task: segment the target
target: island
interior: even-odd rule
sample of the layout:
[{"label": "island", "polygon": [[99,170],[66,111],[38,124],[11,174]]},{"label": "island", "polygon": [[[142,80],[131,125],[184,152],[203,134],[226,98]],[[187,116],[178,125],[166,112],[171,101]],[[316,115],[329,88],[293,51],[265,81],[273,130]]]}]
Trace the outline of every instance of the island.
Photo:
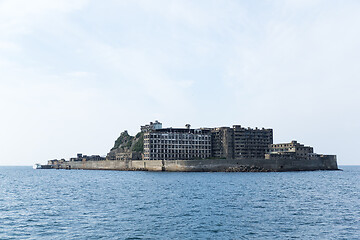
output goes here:
[{"label": "island", "polygon": [[163,128],[159,120],[140,127],[140,132],[133,137],[126,131],[122,132],[108,154],[103,157],[96,155],[87,156],[80,153],[75,157],[68,160],[62,159],[49,160],[47,165],[43,165],[39,168],[54,169],[76,169],[99,170],[144,171],[180,171],[189,172],[193,171],[210,172],[271,172],[294,171],[338,170],[336,155],[315,154],[313,148],[302,144],[294,140],[286,143],[273,143],[273,130],[262,128],[246,128],[236,124],[231,127],[221,127],[192,129],[189,123],[183,128]]}]

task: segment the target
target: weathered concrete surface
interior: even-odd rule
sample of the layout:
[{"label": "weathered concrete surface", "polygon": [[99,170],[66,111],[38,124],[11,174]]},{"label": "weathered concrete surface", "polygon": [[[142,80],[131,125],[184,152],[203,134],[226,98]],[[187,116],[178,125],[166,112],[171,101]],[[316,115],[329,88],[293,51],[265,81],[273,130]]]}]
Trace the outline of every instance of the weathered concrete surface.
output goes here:
[{"label": "weathered concrete surface", "polygon": [[308,160],[295,158],[283,159],[215,159],[193,160],[131,160],[127,161],[117,160],[93,161],[85,161],[81,162],[74,161],[52,166],[52,168],[61,169],[78,169],[101,170],[143,171],[182,171],[186,172],[193,171],[220,171],[224,172],[231,171],[246,171],[244,172],[252,171],[256,172],[269,171],[302,171],[325,170],[338,170],[336,156],[330,155],[325,155],[314,159]]}]

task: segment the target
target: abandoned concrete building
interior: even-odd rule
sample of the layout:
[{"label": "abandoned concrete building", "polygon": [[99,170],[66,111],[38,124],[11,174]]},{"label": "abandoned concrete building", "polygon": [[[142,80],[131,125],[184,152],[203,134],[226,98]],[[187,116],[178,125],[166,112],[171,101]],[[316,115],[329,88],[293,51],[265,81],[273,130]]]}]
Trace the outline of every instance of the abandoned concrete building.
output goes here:
[{"label": "abandoned concrete building", "polygon": [[87,156],[80,153],[68,161],[64,159],[58,160],[49,160],[47,165],[41,165],[42,168],[51,169],[81,169],[147,171],[215,171],[227,172],[258,171],[298,171],[321,170],[338,170],[336,155],[315,154],[313,148],[294,141],[286,143],[273,144],[273,130],[262,128],[245,128],[240,125],[234,125],[230,127],[200,128],[192,129],[189,123],[183,128],[162,128],[162,123],[155,121],[141,127],[141,131],[132,137],[125,129],[115,141],[106,158],[98,155]]},{"label": "abandoned concrete building", "polygon": [[211,131],[211,156],[214,158],[233,159],[234,157],[234,133],[232,128],[228,127],[221,127],[217,128],[212,128]]},{"label": "abandoned concrete building", "polygon": [[141,126],[141,132],[145,132],[158,129],[162,129],[162,123],[161,123],[157,120],[154,122],[149,122],[151,123],[143,126]]},{"label": "abandoned concrete building", "polygon": [[291,156],[304,159],[310,159],[319,155],[315,154],[312,147],[301,144],[296,141],[292,141],[289,143],[270,144],[269,147],[268,152],[265,157],[268,158],[278,158],[287,157]]},{"label": "abandoned concrete building", "polygon": [[141,160],[142,158],[142,157],[141,153],[132,151],[128,152],[123,152],[122,149],[117,149],[113,151],[110,151],[107,155],[107,159],[110,160]]},{"label": "abandoned concrete building", "polygon": [[268,149],[268,145],[273,143],[273,130],[264,128],[260,129],[256,128],[254,129],[248,128],[244,128],[239,125],[233,125],[234,133],[234,158],[238,159],[241,158],[263,158]]},{"label": "abandoned concrete building", "polygon": [[186,124],[186,128],[161,128],[162,124],[156,121],[157,127],[151,127],[155,124],[146,125],[140,129],[144,132],[144,160],[178,160],[216,158],[229,159],[252,158],[264,158],[265,154],[268,150],[268,146],[273,143],[273,133],[272,129],[244,128],[239,125],[234,125],[232,128],[228,127],[212,128],[190,129],[190,125]]},{"label": "abandoned concrete building", "polygon": [[[162,128],[162,123],[156,121],[141,127],[141,132],[134,137],[132,137],[125,130],[115,142],[114,148],[111,149],[106,158],[98,155],[87,156],[80,153],[74,158],[70,158],[70,162],[103,161],[112,161],[153,160],[171,160],[192,160],[211,159],[218,160],[225,159],[229,160],[236,159],[252,159],[257,160],[261,159],[278,160],[291,159],[296,160],[315,160],[324,159],[329,156],[314,153],[313,148],[309,146],[305,146],[295,141],[288,143],[273,144],[273,129],[260,128],[245,128],[240,125],[234,125],[231,127],[223,127],[191,129],[190,124],[186,124],[184,128]],[[63,164],[66,160],[54,160],[49,160],[49,165]]]},{"label": "abandoned concrete building", "polygon": [[217,158],[233,159],[250,158],[263,158],[265,153],[267,153],[269,144],[273,144],[273,133],[272,129],[258,129],[244,128],[239,125],[235,125],[231,128],[229,127],[225,127],[215,128],[211,129],[212,141],[212,157]]},{"label": "abandoned concrete building", "polygon": [[209,130],[195,129],[190,129],[190,125],[188,125],[187,128],[161,128],[149,130],[144,133],[144,160],[178,160],[201,159],[210,158],[211,154],[211,138]]},{"label": "abandoned concrete building", "polygon": [[78,153],[76,158],[70,158],[70,161],[100,161],[105,160],[105,157],[101,157],[100,155],[90,155],[92,156],[85,155],[81,154],[83,153]]}]

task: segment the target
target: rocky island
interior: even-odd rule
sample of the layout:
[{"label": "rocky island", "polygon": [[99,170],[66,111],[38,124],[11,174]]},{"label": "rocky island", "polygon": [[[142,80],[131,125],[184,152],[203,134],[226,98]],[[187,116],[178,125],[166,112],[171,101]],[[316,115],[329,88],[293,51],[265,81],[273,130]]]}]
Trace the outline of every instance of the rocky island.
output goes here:
[{"label": "rocky island", "polygon": [[221,127],[192,129],[188,123],[184,128],[163,128],[161,123],[156,121],[140,127],[141,131],[134,136],[129,135],[127,131],[122,132],[105,158],[95,155],[90,156],[79,154],[75,158],[56,160],[49,160],[47,165],[43,168],[61,169],[117,170],[130,171],[211,171],[234,172],[258,172],[283,171],[338,170],[336,155],[315,154],[313,148],[293,141],[286,143],[273,144],[273,129],[260,128],[245,128],[240,125],[233,125],[233,127]]}]

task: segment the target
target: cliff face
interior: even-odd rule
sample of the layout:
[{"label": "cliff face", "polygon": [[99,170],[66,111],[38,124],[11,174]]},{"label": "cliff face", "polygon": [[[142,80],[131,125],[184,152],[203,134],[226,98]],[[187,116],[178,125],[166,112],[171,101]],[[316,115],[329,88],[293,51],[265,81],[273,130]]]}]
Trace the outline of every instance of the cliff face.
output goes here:
[{"label": "cliff face", "polygon": [[120,159],[126,160],[127,158],[132,159],[137,159],[141,158],[141,154],[143,153],[144,147],[144,137],[142,132],[140,132],[134,136],[129,135],[127,131],[125,130],[126,131],[122,132],[115,142],[113,147],[107,155],[107,159],[111,160]]}]

